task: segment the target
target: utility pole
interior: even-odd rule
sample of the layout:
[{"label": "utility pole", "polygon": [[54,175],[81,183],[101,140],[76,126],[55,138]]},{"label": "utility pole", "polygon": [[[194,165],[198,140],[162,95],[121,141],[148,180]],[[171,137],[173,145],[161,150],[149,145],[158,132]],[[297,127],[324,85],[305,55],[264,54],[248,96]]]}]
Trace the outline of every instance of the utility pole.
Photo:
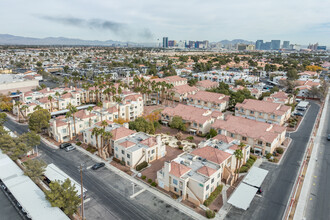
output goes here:
[{"label": "utility pole", "polygon": [[81,219],[84,220],[84,201],[83,186],[82,171],[82,165],[80,165],[80,169],[81,185],[81,197],[80,195],[81,199]]}]

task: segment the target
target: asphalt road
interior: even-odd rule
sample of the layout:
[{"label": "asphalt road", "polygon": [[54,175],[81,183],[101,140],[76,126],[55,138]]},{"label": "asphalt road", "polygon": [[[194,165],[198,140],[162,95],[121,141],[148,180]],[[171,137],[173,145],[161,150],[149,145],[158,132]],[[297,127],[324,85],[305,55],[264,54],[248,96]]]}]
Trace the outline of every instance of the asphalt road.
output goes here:
[{"label": "asphalt road", "polygon": [[[78,182],[80,182],[79,166],[82,162],[86,168],[83,175],[84,183],[84,187],[88,190],[87,197],[91,199],[85,205],[85,211],[87,219],[190,219],[189,217],[181,212],[177,209],[161,200],[150,193],[146,191],[133,199],[128,198],[132,193],[132,186],[130,181],[119,176],[106,168],[102,168],[96,171],[89,169],[95,162],[89,157],[76,150],[70,152],[66,152],[62,150],[58,150],[52,149],[42,143],[39,145],[39,151],[41,154],[41,159],[48,163],[53,163]],[[15,131],[20,134],[27,132],[27,126],[19,125],[9,120],[4,123],[10,130]],[[139,189],[138,187],[135,190],[136,193]]]},{"label": "asphalt road", "polygon": [[299,167],[302,161],[305,150],[316,118],[320,107],[312,101],[309,109],[305,114],[303,121],[298,130],[290,135],[292,142],[282,160],[281,164],[277,165],[266,162],[261,164],[260,168],[262,168],[270,171],[262,185],[263,193],[262,197],[256,196],[251,203],[250,208],[246,211],[232,207],[225,219],[236,219],[276,220],[281,220],[284,214],[286,206],[290,196]]},{"label": "asphalt road", "polygon": [[311,181],[312,181],[310,193],[308,200],[306,212],[306,220],[312,219],[325,220],[330,220],[330,199],[329,201],[330,189],[329,185],[330,183],[330,141],[327,140],[327,135],[330,134],[330,102],[328,102],[328,109],[326,114],[325,121],[323,129],[321,133],[321,141],[318,150],[317,155],[317,161],[312,177]]}]

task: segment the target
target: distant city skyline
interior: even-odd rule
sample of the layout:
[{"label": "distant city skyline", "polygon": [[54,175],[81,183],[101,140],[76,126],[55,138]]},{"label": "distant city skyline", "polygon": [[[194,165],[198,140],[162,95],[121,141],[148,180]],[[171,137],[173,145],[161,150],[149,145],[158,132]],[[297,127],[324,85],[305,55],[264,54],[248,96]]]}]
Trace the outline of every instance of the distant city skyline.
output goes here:
[{"label": "distant city skyline", "polygon": [[11,1],[1,1],[0,6],[3,10],[0,22],[2,28],[0,33],[31,37],[43,38],[48,37],[60,37],[77,38],[85,40],[109,40],[162,43],[163,36],[177,40],[206,40],[213,42],[224,40],[242,39],[254,42],[259,39],[266,41],[278,39],[304,45],[317,42],[321,45],[330,45],[330,13],[328,13],[330,2],[323,0],[310,1],[306,0],[278,1],[272,0],[268,1],[256,0],[247,1],[239,0],[233,2],[214,0],[206,1],[193,0],[188,4],[184,1],[168,0],[164,6],[163,1],[151,0],[136,1],[128,0],[120,2],[112,0],[96,0],[92,2],[85,0],[75,0],[67,1],[61,0],[53,1],[31,0],[28,5],[25,0],[13,0]]}]

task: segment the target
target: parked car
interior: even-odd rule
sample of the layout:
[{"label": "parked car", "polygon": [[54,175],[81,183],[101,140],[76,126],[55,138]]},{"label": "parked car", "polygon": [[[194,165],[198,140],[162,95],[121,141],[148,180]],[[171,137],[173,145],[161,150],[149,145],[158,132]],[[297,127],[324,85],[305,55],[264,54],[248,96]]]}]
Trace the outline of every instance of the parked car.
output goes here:
[{"label": "parked car", "polygon": [[295,112],[294,115],[299,116],[304,116],[304,114],[300,112]]},{"label": "parked car", "polygon": [[330,141],[330,134],[328,134],[327,140]]},{"label": "parked car", "polygon": [[72,146],[71,143],[64,143],[60,144],[59,148],[60,146],[60,149],[65,149],[67,147]]},{"label": "parked car", "polygon": [[68,152],[76,149],[76,147],[71,145],[69,147],[68,145],[65,149],[66,152]]},{"label": "parked car", "polygon": [[97,163],[94,165],[93,165],[91,169],[94,170],[96,170],[100,168],[105,166],[105,163],[101,162],[102,163]]}]

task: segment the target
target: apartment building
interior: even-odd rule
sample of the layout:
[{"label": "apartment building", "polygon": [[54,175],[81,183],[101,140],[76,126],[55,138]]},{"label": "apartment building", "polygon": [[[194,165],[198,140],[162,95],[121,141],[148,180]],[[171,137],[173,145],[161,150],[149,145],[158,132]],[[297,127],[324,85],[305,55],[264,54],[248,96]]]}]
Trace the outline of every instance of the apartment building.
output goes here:
[{"label": "apartment building", "polygon": [[174,92],[174,96],[173,98],[175,101],[182,102],[187,100],[189,95],[197,94],[195,93],[199,91],[199,89],[198,88],[194,86],[190,86],[187,84],[184,85],[176,86],[171,90]]},{"label": "apartment building", "polygon": [[80,110],[74,114],[75,118],[74,122],[73,117],[67,118],[64,116],[60,116],[56,118],[50,120],[50,126],[48,130],[49,136],[53,138],[56,141],[61,143],[67,141],[72,140],[73,136],[75,136],[75,131],[76,129],[76,134],[80,134],[84,129],[91,127],[91,125],[100,121],[99,117],[94,113],[90,112],[86,110]]},{"label": "apartment building", "polygon": [[[106,132],[111,132],[112,136],[110,143],[110,148],[109,152],[116,158],[124,162],[128,166],[134,168],[139,164],[145,161],[149,163],[162,157],[166,155],[166,146],[161,140],[160,136],[155,137],[145,133],[141,132],[136,132],[128,128],[128,124],[126,122],[123,126],[115,123],[109,122],[108,126],[104,127]],[[92,127],[84,130],[83,132],[83,137],[84,143],[88,144],[96,148],[96,143],[97,143],[95,135],[92,134],[94,127],[101,127],[100,122]],[[98,147],[101,143],[100,137],[98,140]]]},{"label": "apartment building", "polygon": [[[198,206],[204,202],[216,188],[216,187],[220,185],[222,180],[229,184],[233,184],[234,180],[234,173],[236,166],[236,160],[234,153],[238,146],[239,142],[232,140],[229,144],[215,138],[202,143],[197,150],[195,150],[190,153],[184,153],[180,155],[172,161],[166,161],[163,168],[157,172],[157,181],[159,186],[165,190],[172,192],[182,197],[183,200],[187,200]],[[244,155],[242,165],[246,162],[249,156],[249,145],[243,148]],[[217,137],[221,139],[223,137]]]},{"label": "apartment building", "polygon": [[229,115],[225,120],[217,120],[212,124],[212,128],[216,130],[218,134],[221,134],[231,138],[239,140],[244,143],[250,146],[254,149],[256,153],[264,155],[268,153],[272,153],[276,147],[280,147],[285,139],[286,127],[275,124],[271,124],[254,120],[249,119],[242,117]]},{"label": "apartment building", "polygon": [[291,114],[291,107],[283,104],[264,101],[259,100],[247,99],[241,103],[237,103],[235,107],[235,115],[238,116],[242,117],[263,122],[272,123],[280,125],[282,125],[290,118]]},{"label": "apartment building", "polygon": [[291,104],[295,101],[294,100],[293,96],[286,93],[282,91],[277,91],[279,92],[276,92],[272,94],[268,97],[264,97],[264,101],[277,103],[284,104]]},{"label": "apartment building", "polygon": [[188,82],[189,81],[185,78],[183,78],[179,76],[170,76],[168,77],[152,79],[149,81],[153,82],[151,81],[160,82],[164,82],[174,85],[172,86],[177,86],[186,85]]},{"label": "apartment building", "polygon": [[155,137],[150,135],[143,132],[138,132],[125,137],[120,140],[114,142],[114,157],[124,162],[128,166],[134,168],[139,164],[145,161],[148,163],[163,157],[166,155],[166,148],[165,144],[161,140],[160,134]]},{"label": "apartment building", "polygon": [[216,88],[219,86],[219,83],[211,81],[212,80],[201,80],[203,81],[199,81],[195,84],[197,85],[195,86],[201,90],[206,90]]},{"label": "apartment building", "polygon": [[209,131],[214,120],[223,118],[223,114],[219,111],[214,111],[207,109],[197,108],[197,107],[180,104],[173,108],[171,107],[167,107],[162,111],[161,115],[161,119],[162,123],[168,125],[172,120],[174,116],[178,116],[182,118],[183,122],[185,123],[187,127],[187,131],[188,131],[194,134],[205,134]]},{"label": "apartment building", "polygon": [[187,104],[190,105],[201,108],[205,108],[222,112],[223,111],[228,107],[230,97],[223,94],[210,92],[204,91],[198,91],[197,93],[190,95],[188,95]]}]

